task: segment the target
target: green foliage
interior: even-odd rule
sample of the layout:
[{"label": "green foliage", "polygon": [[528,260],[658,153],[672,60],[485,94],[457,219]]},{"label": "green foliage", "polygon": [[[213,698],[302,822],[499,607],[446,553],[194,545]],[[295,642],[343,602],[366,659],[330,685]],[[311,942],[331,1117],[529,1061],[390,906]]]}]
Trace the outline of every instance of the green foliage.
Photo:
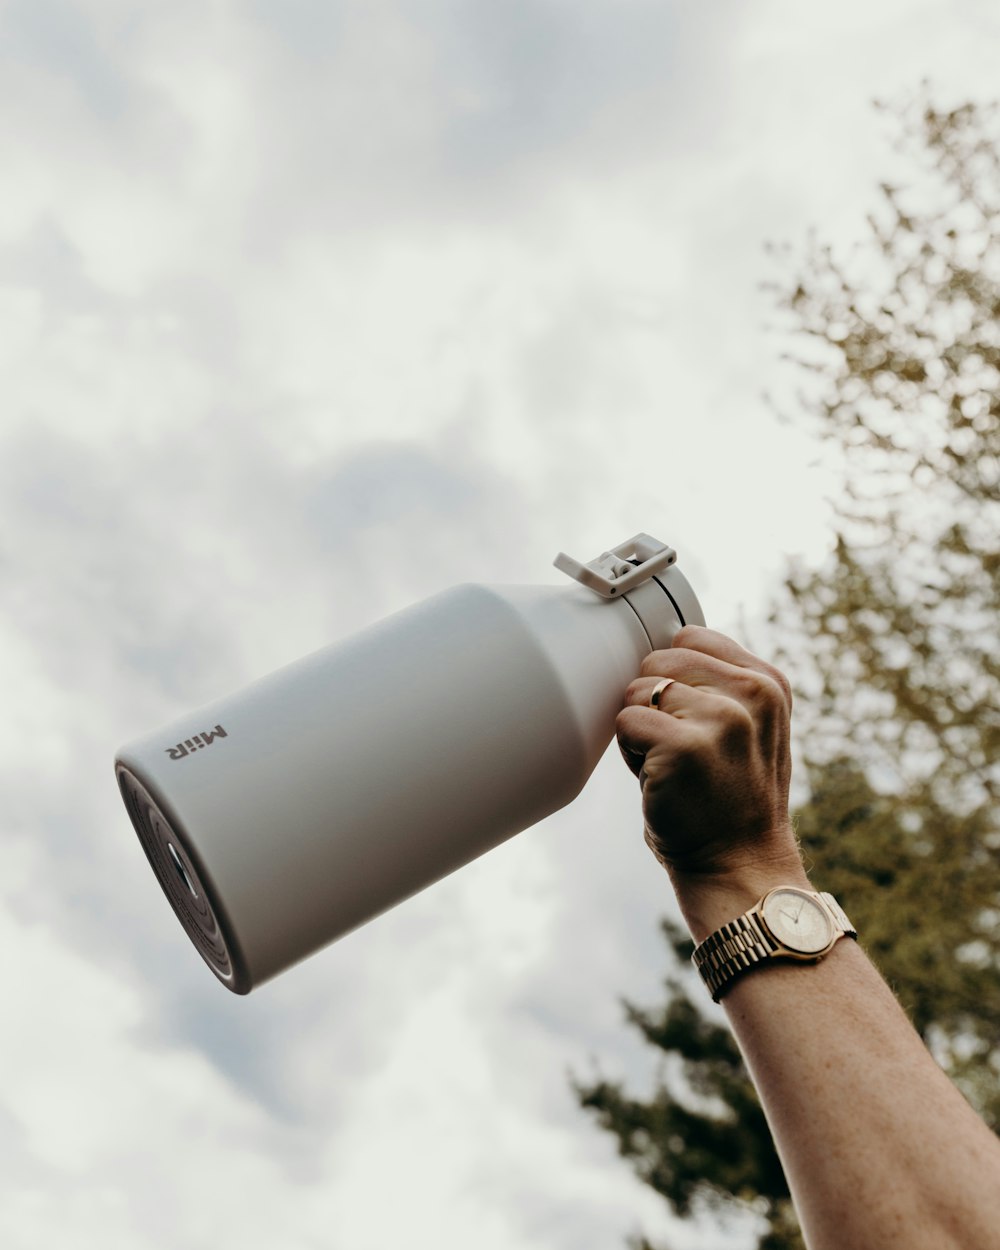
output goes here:
[{"label": "green foliage", "polygon": [[[620,1154],[631,1163],[639,1177],[664,1197],[676,1214],[686,1217],[706,1211],[721,1213],[735,1204],[750,1204],[776,1224],[790,1208],[789,1190],[768,1133],[766,1122],[731,1032],[706,1017],[700,1009],[698,987],[689,995],[685,984],[693,974],[668,976],[665,1006],[650,1012],[625,1003],[626,1018],[659,1052],[672,1057],[681,1075],[677,1082],[662,1082],[649,1102],[630,1097],[620,1084],[603,1080],[575,1086],[581,1105],[597,1115],[598,1124],[617,1136]],[[694,944],[670,921],[662,923],[676,965],[688,965]],[[773,1241],[769,1250],[793,1250],[801,1241]],[[654,1250],[643,1239],[636,1250]]]},{"label": "green foliage", "polygon": [[858,763],[845,758],[813,771],[813,801],[800,812],[797,826],[802,846],[818,880],[846,903],[867,951],[892,986],[923,1039],[993,1130],[1000,1130],[1000,942],[996,907],[1000,894],[1000,869],[995,854],[984,849],[995,829],[992,812],[982,809],[968,815],[939,806],[923,783],[901,795],[876,793]]},{"label": "green foliage", "polygon": [[[970,104],[950,111],[935,109],[926,91],[892,114],[915,173],[908,191],[886,184],[866,240],[843,259],[816,242],[803,255],[775,252],[789,272],[773,289],[794,341],[788,358],[804,378],[796,409],[842,457],[844,492],[836,507],[836,539],[828,560],[819,568],[793,567],[772,614],[779,658],[797,689],[797,752],[810,796],[797,813],[797,832],[817,886],[837,894],[932,1052],[995,1131],[1000,1127],[1000,837],[996,813],[1000,749],[1000,551],[1000,157],[994,133],[997,112]],[[636,1100],[608,1080],[577,1087],[580,1100],[617,1139],[622,1154],[680,1217],[744,1204],[764,1216],[768,1227],[758,1250],[801,1250],[803,1245],[767,1127],[729,1031],[703,1012],[704,992],[678,969],[667,981],[666,1006],[652,1012],[627,1004],[627,1019],[663,1057],[664,1078],[651,1100]],[[665,926],[676,969],[690,953],[678,931]]]}]

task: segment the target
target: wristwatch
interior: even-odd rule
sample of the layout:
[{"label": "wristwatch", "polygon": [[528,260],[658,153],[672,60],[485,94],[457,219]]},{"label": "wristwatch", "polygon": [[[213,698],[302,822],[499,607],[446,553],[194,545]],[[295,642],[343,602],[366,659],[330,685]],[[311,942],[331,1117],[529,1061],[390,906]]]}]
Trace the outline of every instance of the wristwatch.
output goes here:
[{"label": "wristwatch", "polygon": [[736,979],[753,968],[775,958],[813,964],[824,957],[841,937],[857,938],[856,930],[832,894],[815,892],[795,886],[779,886],[769,891],[741,916],[718,929],[697,946],[692,956],[694,964],[717,1003]]}]

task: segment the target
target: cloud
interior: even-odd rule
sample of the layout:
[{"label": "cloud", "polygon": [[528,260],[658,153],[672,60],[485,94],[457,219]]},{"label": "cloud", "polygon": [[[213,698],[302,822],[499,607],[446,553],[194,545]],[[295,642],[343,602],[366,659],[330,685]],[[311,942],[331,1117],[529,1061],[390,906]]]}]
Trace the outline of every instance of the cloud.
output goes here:
[{"label": "cloud", "polygon": [[114,125],[125,116],[132,101],[127,69],[103,46],[95,28],[78,6],[66,0],[14,0],[3,7],[4,58],[8,64],[31,65],[33,75],[43,75],[66,84],[88,105],[103,124]]},{"label": "cloud", "polygon": [[[186,940],[145,863],[114,788],[110,758],[118,743],[455,581],[556,582],[549,562],[560,547],[586,559],[642,528],[675,544],[714,624],[756,609],[788,551],[816,552],[827,540],[826,477],[807,438],[775,426],[757,396],[777,379],[758,292],[763,238],[799,238],[812,221],[850,238],[886,153],[867,101],[934,71],[952,92],[992,91],[997,54],[987,6],[842,5],[805,16],[786,1],[714,4],[285,3],[136,5],[128,0],[3,5],[0,116],[6,183],[0,207],[0,661],[3,685],[4,866],[0,920],[9,1021],[0,1086],[0,1147],[6,1158],[0,1228],[8,1244],[142,1247],[389,1245],[603,1248],[636,1226],[681,1237],[574,1104],[566,1076],[595,1057],[641,1083],[648,1058],[619,1022],[618,994],[655,1002],[665,954],[656,927],[668,897],[638,835],[634,783],[611,755],[576,804],[243,1000],[224,993]],[[691,1247],[720,1243],[688,1230]]]}]

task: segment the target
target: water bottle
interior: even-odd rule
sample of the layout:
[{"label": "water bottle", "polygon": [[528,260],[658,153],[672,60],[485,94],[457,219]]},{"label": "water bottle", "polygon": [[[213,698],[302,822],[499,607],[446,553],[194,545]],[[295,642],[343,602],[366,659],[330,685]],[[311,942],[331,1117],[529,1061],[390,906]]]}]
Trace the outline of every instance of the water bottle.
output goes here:
[{"label": "water bottle", "polygon": [[554,563],[573,580],[557,586],[459,585],[301,660],[123,747],[114,762],[122,796],[149,862],[178,917],[204,960],[223,984],[240,995],[566,805],[580,792],[610,742],[625,688],[649,651],[668,646],[683,623],[705,623],[696,598],[668,546],[642,533],[584,565],[561,552]]}]

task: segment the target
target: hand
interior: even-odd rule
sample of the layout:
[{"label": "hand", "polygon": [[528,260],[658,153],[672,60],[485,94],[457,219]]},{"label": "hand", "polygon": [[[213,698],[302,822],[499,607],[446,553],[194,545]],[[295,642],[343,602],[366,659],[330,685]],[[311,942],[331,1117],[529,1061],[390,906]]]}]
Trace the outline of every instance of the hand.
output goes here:
[{"label": "hand", "polygon": [[[678,632],[670,649],[653,652],[643,663],[641,676],[630,684],[616,727],[622,755],[642,785],[646,840],[658,859],[668,868],[682,906],[709,891],[747,898],[747,907],[773,884],[807,883],[787,810],[791,768],[789,742],[792,695],[782,673],[723,635],[701,627],[687,626]],[[662,677],[674,678],[655,709],[649,706],[650,693]]]}]

